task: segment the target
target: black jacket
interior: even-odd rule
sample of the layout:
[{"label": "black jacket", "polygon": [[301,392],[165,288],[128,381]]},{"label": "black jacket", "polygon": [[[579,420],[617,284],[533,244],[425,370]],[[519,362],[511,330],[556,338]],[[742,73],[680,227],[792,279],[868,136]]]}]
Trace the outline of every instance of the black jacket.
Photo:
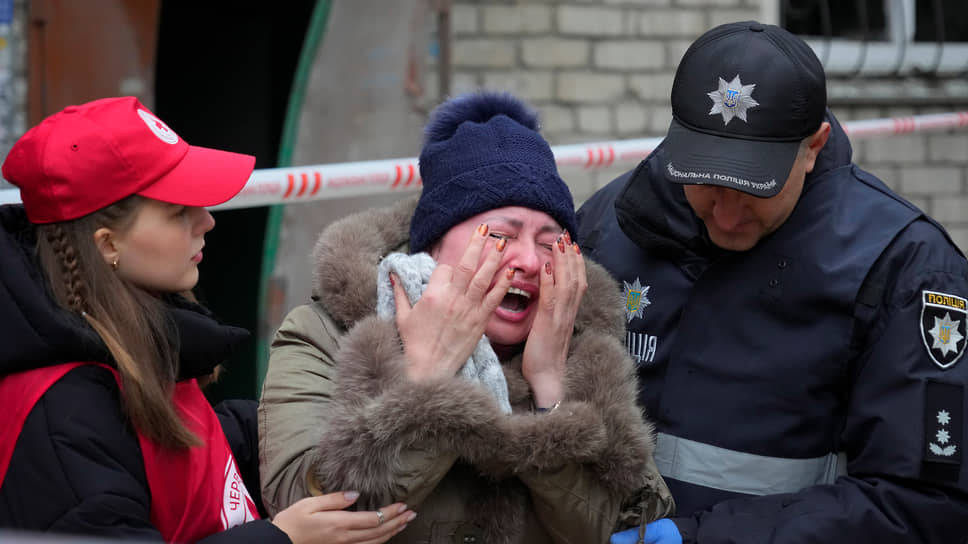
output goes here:
[{"label": "black jacket", "polygon": [[656,461],[677,503],[676,523],[686,544],[842,542],[963,543],[968,509],[968,469],[963,467],[968,426],[965,386],[968,382],[968,358],[963,357],[967,335],[968,264],[941,227],[854,164],[846,136],[831,115],[832,132],[792,214],[782,226],[745,253],[716,249],[685,199],[682,186],[667,182],[661,172],[662,145],[634,171],[602,188],[579,211],[579,235],[584,251],[619,278],[626,291],[627,347],[638,363],[641,404],[654,419],[657,431]]},{"label": "black jacket", "polygon": [[[117,382],[111,372],[99,367],[87,365],[72,369],[43,395],[25,420],[0,491],[0,529],[80,534],[143,540],[161,540],[161,534],[150,522],[151,499],[137,435],[122,411]],[[0,206],[0,360],[0,377],[23,370],[76,361],[114,362],[95,332],[79,317],[58,307],[49,294],[34,253],[34,230],[27,220],[21,205]],[[179,333],[180,379],[189,379],[210,373],[248,333],[244,330],[219,324],[204,308],[175,296],[167,299],[170,316]],[[256,403],[252,401],[225,401],[215,408],[247,488],[262,512],[258,478]],[[205,538],[203,542],[289,542],[287,535],[270,523],[260,519]]]}]

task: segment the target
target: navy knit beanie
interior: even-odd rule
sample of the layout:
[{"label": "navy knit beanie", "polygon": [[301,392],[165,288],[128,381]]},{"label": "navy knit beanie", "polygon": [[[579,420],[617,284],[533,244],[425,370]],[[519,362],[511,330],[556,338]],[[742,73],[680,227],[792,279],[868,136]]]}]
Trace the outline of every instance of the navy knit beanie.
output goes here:
[{"label": "navy knit beanie", "polygon": [[425,129],[425,140],[419,159],[423,190],[410,224],[410,249],[412,253],[425,251],[455,225],[475,215],[492,209],[509,206],[521,206],[546,213],[554,219],[576,239],[576,221],[573,200],[568,187],[559,176],[551,149],[538,131],[537,113],[508,93],[476,92],[456,97],[438,106],[432,113]]}]

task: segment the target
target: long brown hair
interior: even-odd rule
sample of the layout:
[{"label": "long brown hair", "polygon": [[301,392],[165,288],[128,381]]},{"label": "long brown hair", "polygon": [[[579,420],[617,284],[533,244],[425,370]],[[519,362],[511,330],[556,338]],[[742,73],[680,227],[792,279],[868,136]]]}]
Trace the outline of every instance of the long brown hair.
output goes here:
[{"label": "long brown hair", "polygon": [[37,248],[42,267],[57,303],[65,309],[81,314],[101,338],[115,360],[121,378],[123,406],[134,427],[142,434],[167,447],[182,448],[200,444],[200,440],[183,424],[171,399],[178,369],[177,334],[158,298],[129,282],[122,280],[105,260],[95,244],[94,232],[103,226],[121,233],[131,226],[145,201],[143,197],[134,195],[86,216],[70,221],[37,225]]}]

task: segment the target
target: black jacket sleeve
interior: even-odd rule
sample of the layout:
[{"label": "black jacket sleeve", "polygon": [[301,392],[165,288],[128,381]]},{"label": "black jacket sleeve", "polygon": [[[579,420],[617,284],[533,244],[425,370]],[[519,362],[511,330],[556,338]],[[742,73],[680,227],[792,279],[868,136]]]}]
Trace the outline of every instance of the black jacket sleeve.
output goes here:
[{"label": "black jacket sleeve", "polygon": [[28,416],[16,444],[0,497],[2,504],[0,525],[16,529],[152,540],[160,540],[160,534],[150,523],[150,496],[138,439],[122,412],[117,383],[109,371],[95,366],[81,366],[71,371],[52,386],[40,399]]},{"label": "black jacket sleeve", "polygon": [[[81,366],[69,372],[46,392],[31,412],[18,439],[0,494],[0,527],[17,530],[51,532],[145,541],[159,541],[163,539],[150,520],[151,498],[138,439],[123,413],[117,384],[110,371],[94,366]],[[286,534],[267,521],[254,521],[208,537],[203,541],[262,542],[288,544],[289,540]]]}]

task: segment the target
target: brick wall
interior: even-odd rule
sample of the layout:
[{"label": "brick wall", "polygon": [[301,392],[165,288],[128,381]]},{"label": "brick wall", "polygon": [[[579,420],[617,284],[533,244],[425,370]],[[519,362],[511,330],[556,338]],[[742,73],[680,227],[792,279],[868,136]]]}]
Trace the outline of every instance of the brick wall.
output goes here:
[{"label": "brick wall", "polygon": [[[543,132],[552,144],[663,136],[671,119],[669,95],[677,62],[692,40],[710,27],[729,21],[752,19],[767,20],[776,17],[776,0],[454,0],[452,17],[453,63],[452,94],[479,88],[509,90],[531,102],[541,112]],[[968,130],[942,133],[881,137],[853,142],[856,162],[870,170],[946,226],[959,246],[968,249]],[[916,108],[873,107],[855,99],[849,106],[832,102],[832,110],[843,121],[968,109],[968,89],[963,89],[961,105],[942,107],[927,105]],[[602,170],[562,169],[562,174],[571,186],[578,203],[629,166]],[[849,84],[863,95],[864,84],[853,80]],[[839,85],[832,77],[829,86]]]},{"label": "brick wall", "polygon": [[[878,137],[853,142],[855,162],[880,177],[887,185],[907,198],[945,226],[958,246],[968,253],[968,151],[968,130]],[[949,111],[953,108],[926,107],[910,108],[888,107],[875,108],[865,107],[834,107],[835,114],[844,119],[858,119],[902,116]],[[968,105],[960,105],[959,110],[968,110]]]}]

